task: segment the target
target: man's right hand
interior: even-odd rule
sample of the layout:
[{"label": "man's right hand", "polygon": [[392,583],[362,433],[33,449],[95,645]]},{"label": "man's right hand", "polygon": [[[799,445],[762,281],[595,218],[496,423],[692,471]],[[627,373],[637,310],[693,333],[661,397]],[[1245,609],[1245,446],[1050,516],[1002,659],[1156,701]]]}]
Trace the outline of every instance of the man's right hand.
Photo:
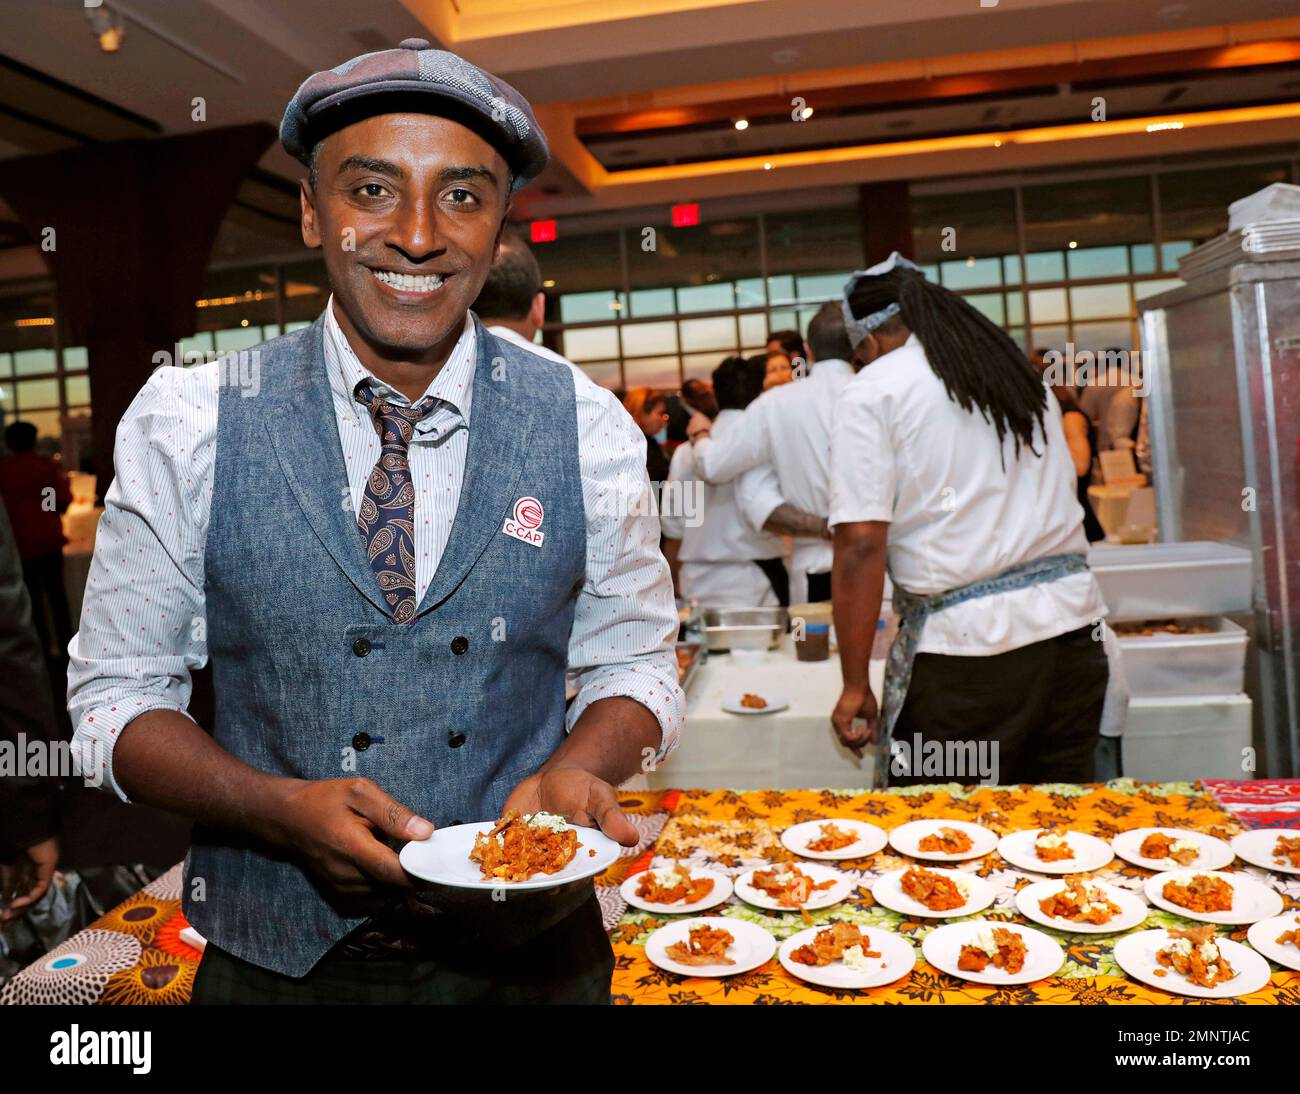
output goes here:
[{"label": "man's right hand", "polygon": [[303,857],[311,868],[337,891],[346,894],[368,894],[381,884],[410,890],[414,887],[400,864],[398,855],[376,837],[385,835],[401,841],[424,839],[434,832],[434,825],[385,793],[378,785],[366,777],[317,781],[289,780],[271,819],[275,840]]}]

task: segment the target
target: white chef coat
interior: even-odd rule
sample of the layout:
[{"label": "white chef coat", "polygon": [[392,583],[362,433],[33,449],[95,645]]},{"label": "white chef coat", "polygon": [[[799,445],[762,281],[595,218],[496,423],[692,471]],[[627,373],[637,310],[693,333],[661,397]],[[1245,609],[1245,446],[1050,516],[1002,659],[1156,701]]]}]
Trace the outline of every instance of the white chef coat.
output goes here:
[{"label": "white chef coat", "polygon": [[[1046,399],[1045,430],[1034,439],[1038,456],[1022,447],[1018,457],[1011,436],[999,443],[995,430],[978,412],[966,412],[951,400],[929,363],[915,334],[902,346],[862,369],[843,393],[834,418],[830,523],[888,521],[888,561],[891,578],[911,593],[928,594],[944,592],[1041,557],[1087,551],[1073,465],[1055,398]],[[1079,573],[1048,583],[974,599],[927,617],[917,652],[985,657],[1025,646],[1093,623],[1108,614],[1098,585],[1091,573]]]},{"label": "white chef coat", "polygon": [[[694,485],[699,479],[693,445],[683,444],[675,450],[661,500],[661,524],[665,537],[680,540],[682,596],[698,598],[703,607],[752,607],[777,605],[777,598],[766,575],[752,560],[783,557],[785,545],[779,537],[760,530],[782,499],[776,474],[769,465],[753,468],[727,483]],[[744,419],[742,410],[721,410],[712,426],[712,436],[724,444]]]}]

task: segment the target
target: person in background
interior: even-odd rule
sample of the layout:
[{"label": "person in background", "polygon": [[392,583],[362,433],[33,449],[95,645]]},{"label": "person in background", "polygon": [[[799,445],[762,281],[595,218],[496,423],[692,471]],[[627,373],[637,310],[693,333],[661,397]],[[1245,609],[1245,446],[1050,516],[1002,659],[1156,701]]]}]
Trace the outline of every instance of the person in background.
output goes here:
[{"label": "person in background", "polygon": [[838,304],[824,303],[809,324],[809,372],[799,380],[766,391],[745,410],[742,421],[721,440],[710,437],[712,424],[704,415],[696,415],[687,426],[696,450],[696,466],[700,479],[714,483],[727,482],[751,468],[768,465],[776,471],[782,497],[799,513],[812,515],[811,521],[794,515],[790,523],[796,527],[792,559],[792,602],[829,601],[832,553],[824,522],[830,503],[830,431],[835,403],[853,376],[843,318]]},{"label": "person in background", "polygon": [[1096,366],[1091,382],[1077,392],[1080,408],[1098,431],[1102,451],[1110,448],[1104,427],[1106,413],[1112,399],[1127,384],[1123,364],[1128,358],[1127,351],[1117,348],[1111,348],[1096,353]]},{"label": "person in background", "polygon": [[1089,543],[1105,539],[1105,534],[1096,515],[1087,491],[1091,480],[1093,460],[1096,452],[1096,433],[1090,422],[1080,408],[1073,390],[1070,386],[1057,384],[1050,387],[1062,411],[1062,425],[1076,473],[1076,495],[1084,514],[1084,530]]},{"label": "person in background", "polygon": [[[37,742],[48,745],[55,737],[55,714],[44,658],[33,625],[19,552],[4,503],[0,501],[0,740],[25,754],[27,745]],[[57,788],[54,777],[5,774],[0,775],[0,928],[12,922],[43,897],[50,885],[61,854],[56,816]]]},{"label": "person in background", "polygon": [[[780,538],[763,527],[783,502],[774,470],[765,466],[749,470],[731,482],[718,485],[704,484],[700,497],[698,519],[687,519],[681,507],[665,505],[661,520],[665,539],[664,551],[673,572],[675,584],[682,599],[696,598],[703,607],[762,607],[789,604],[789,577],[782,558],[785,548]],[[723,438],[740,421],[743,411],[761,392],[762,372],[751,362],[735,356],[726,358],[712,373],[713,433]],[[664,497],[672,496],[676,482],[684,494],[697,479],[693,445],[681,445],[673,455]],[[708,415],[707,401],[699,397],[700,412]]]},{"label": "person in background", "polygon": [[769,351],[764,360],[764,377],[762,385],[763,390],[768,390],[774,387],[789,383],[795,378],[791,358],[783,351],[773,352]]},{"label": "person in background", "polygon": [[669,473],[669,461],[663,450],[662,444],[665,439],[668,416],[664,395],[646,386],[630,389],[623,401],[624,406],[646,439],[646,466],[650,481],[657,491]]},{"label": "person in background", "polygon": [[783,353],[792,362],[799,360],[807,362],[809,358],[809,347],[797,330],[789,329],[784,329],[771,332],[768,337],[766,348],[767,354]]},{"label": "person in background", "polygon": [[1122,448],[1134,449],[1138,437],[1141,403],[1134,388],[1130,385],[1124,385],[1117,390],[1107,405],[1100,433],[1102,449],[1107,450]]},{"label": "person in background", "polygon": [[50,635],[46,620],[46,609],[52,621],[59,655],[65,655],[72,631],[64,580],[63,546],[67,542],[60,518],[73,500],[68,478],[57,459],[35,453],[37,430],[31,422],[15,421],[5,429],[5,442],[10,454],[0,460],[0,496],[9,512],[31,604],[32,615],[43,654],[50,653]]},{"label": "person in background", "polygon": [[[926,280],[919,268],[895,253],[887,261],[855,274],[845,287],[845,322],[861,369],[839,399],[832,434],[832,494],[830,520],[834,533],[834,620],[840,648],[843,691],[831,717],[840,742],[856,752],[876,742],[876,777],[895,786],[936,781],[933,771],[921,772],[915,744],[938,744],[944,757],[984,756],[998,782],[1091,782],[1108,678],[1107,656],[1093,629],[1108,610],[1087,563],[1087,544],[1059,407],[1024,354],[1004,331],[958,295]],[[867,673],[888,563],[900,627],[889,653],[883,701],[878,707]],[[976,771],[946,769],[939,780],[975,781]]]}]

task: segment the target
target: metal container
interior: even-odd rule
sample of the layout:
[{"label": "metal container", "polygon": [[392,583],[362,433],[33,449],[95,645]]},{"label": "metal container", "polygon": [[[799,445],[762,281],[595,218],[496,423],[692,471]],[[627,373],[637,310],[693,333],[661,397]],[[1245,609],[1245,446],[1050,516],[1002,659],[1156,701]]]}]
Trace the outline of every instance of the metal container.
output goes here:
[{"label": "metal container", "polygon": [[701,642],[676,642],[676,655],[678,666],[679,685],[684,692],[688,691],[705,657]]},{"label": "metal container", "polygon": [[773,649],[778,646],[787,629],[787,609],[779,607],[765,608],[704,608],[704,629],[708,651],[723,652],[731,650],[758,650]]}]

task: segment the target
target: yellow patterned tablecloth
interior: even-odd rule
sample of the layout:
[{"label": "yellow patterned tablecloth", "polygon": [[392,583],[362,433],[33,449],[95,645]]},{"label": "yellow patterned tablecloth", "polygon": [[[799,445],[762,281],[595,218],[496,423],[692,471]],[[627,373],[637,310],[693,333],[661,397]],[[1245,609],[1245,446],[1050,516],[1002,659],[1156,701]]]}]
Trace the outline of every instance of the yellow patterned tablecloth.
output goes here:
[{"label": "yellow patterned tablecloth", "polygon": [[[1244,829],[1195,784],[1136,784],[1120,782],[1106,786],[1051,785],[996,788],[927,787],[874,793],[826,790],[665,792],[653,806],[671,813],[655,845],[637,860],[620,862],[600,883],[616,883],[635,871],[676,859],[734,874],[764,862],[799,861],[779,843],[780,831],[794,823],[833,816],[861,818],[888,830],[921,818],[961,819],[981,823],[1003,834],[1020,829],[1060,825],[1108,839],[1125,830],[1150,826],[1188,827],[1226,839]],[[1056,976],[1025,986],[989,989],[935,971],[920,955],[920,943],[941,921],[912,920],[874,904],[868,889],[878,876],[910,863],[887,848],[873,856],[834,864],[862,883],[845,903],[813,914],[814,925],[840,919],[896,932],[917,946],[917,965],[907,978],[877,989],[850,991],[818,988],[790,976],[775,959],[749,973],[722,979],[687,978],[659,970],[647,960],[643,946],[650,932],[670,918],[626,908],[612,934],[617,965],[612,988],[614,1003],[844,1004],[1174,1004],[1207,1002],[1164,993],[1127,978],[1112,959],[1117,937],[1052,932],[1066,952],[1066,962]],[[1011,868],[996,852],[962,866],[993,884],[999,895],[993,908],[972,917],[1028,924],[1014,906],[1015,890],[1042,877]],[[782,940],[806,926],[799,913],[765,913],[734,898],[712,913],[759,923]],[[1226,1003],[1300,1004],[1300,974],[1274,967],[1269,987]],[[1139,892],[1150,872],[1117,859],[1090,876]],[[1300,878],[1243,868],[1283,895],[1286,913],[1300,909]],[[1154,908],[1141,929],[1192,924]],[[1228,928],[1228,937],[1244,943],[1247,928]]]}]

